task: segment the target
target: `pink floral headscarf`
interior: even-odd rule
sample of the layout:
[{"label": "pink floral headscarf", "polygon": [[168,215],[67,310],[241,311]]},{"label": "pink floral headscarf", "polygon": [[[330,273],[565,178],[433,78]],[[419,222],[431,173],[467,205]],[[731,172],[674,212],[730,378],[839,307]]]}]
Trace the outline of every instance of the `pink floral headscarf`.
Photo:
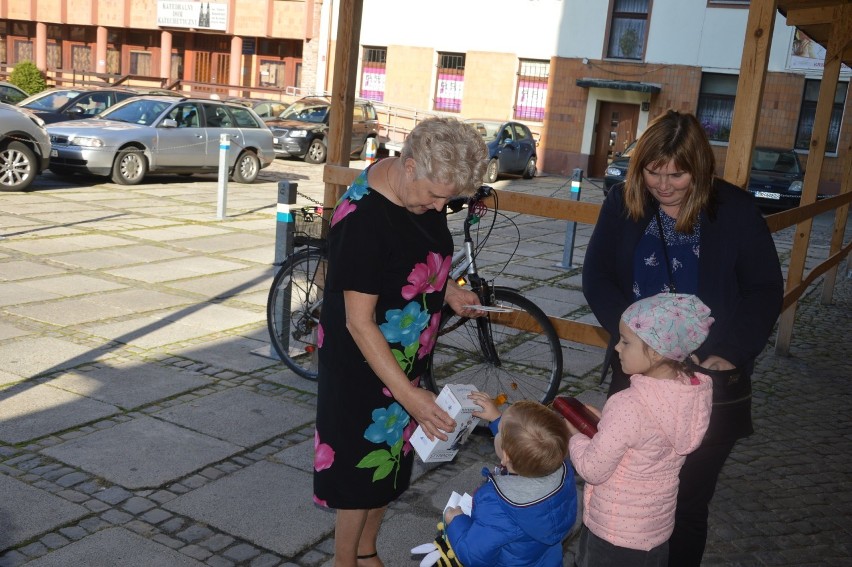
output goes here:
[{"label": "pink floral headscarf", "polygon": [[657,295],[637,301],[628,308],[622,316],[622,321],[652,349],[667,358],[678,361],[683,361],[699,347],[708,336],[710,327],[714,320],[710,315],[710,310],[697,296],[686,294],[662,293]]}]

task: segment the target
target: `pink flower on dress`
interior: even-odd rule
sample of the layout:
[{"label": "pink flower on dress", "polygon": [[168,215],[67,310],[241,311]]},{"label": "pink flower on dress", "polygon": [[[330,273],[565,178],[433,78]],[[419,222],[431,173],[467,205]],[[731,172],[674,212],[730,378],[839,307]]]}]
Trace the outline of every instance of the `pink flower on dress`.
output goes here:
[{"label": "pink flower on dress", "polygon": [[333,226],[357,208],[350,199],[344,199],[335,209],[333,215],[330,225]]},{"label": "pink flower on dress", "polygon": [[451,265],[451,256],[444,257],[435,252],[429,252],[425,263],[417,263],[408,277],[408,281],[411,285],[404,286],[401,293],[404,299],[410,300],[419,295],[425,293],[430,293],[442,290],[446,282]]},{"label": "pink flower on dress", "polygon": [[403,454],[407,456],[414,446],[410,443],[410,439],[416,429],[418,425],[416,421],[412,418],[407,425],[403,431],[403,438],[404,442],[402,450]]},{"label": "pink flower on dress", "polygon": [[432,315],[428,326],[421,334],[419,339],[420,345],[417,353],[418,359],[422,359],[430,353],[434,347],[438,335],[437,333],[442,313],[438,312]]},{"label": "pink flower on dress", "polygon": [[314,467],[316,471],[320,471],[330,468],[333,464],[335,453],[331,446],[320,442],[318,431],[315,429],[315,448]]},{"label": "pink flower on dress", "polygon": [[318,505],[323,507],[328,508],[328,505],[326,501],[318,498],[314,494],[312,497],[313,502]]},{"label": "pink flower on dress", "polygon": [[318,348],[322,348],[324,341],[324,330],[321,324],[319,324],[317,330],[317,346]]}]

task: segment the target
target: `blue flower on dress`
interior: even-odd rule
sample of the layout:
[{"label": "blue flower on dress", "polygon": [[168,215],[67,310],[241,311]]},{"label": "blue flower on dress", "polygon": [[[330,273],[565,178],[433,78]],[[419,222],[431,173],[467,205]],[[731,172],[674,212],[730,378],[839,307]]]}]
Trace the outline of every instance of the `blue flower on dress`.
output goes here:
[{"label": "blue flower on dress", "polygon": [[430,314],[426,311],[416,302],[412,301],[401,310],[395,309],[388,310],[385,315],[386,323],[380,324],[380,329],[383,335],[389,343],[399,343],[407,347],[419,341],[420,334],[428,325]]},{"label": "blue flower on dress", "polygon": [[373,410],[372,415],[373,423],[365,430],[364,437],[369,441],[379,444],[385,442],[392,447],[402,439],[405,427],[408,425],[410,418],[408,414],[399,403],[394,402],[387,408],[377,408]]},{"label": "blue flower on dress", "polygon": [[345,199],[352,201],[360,200],[362,197],[369,193],[369,189],[367,181],[366,170],[356,178],[341,198],[339,202],[341,202]]}]

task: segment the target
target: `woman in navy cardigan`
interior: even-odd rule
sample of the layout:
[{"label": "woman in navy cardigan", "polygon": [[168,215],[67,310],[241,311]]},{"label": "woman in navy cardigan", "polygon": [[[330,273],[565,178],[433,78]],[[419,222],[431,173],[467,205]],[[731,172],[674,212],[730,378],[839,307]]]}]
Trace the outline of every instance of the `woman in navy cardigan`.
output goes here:
[{"label": "woman in navy cardigan", "polygon": [[[737,439],[752,433],[750,397],[742,401],[742,392],[750,393],[750,378],[755,360],[766,345],[782,305],[783,279],[777,252],[767,225],[748,193],[714,176],[715,159],[703,129],[694,115],[669,111],[652,122],[641,136],[631,157],[626,181],[609,191],[589,243],[583,267],[583,290],[590,307],[611,338],[608,355],[613,373],[609,396],[630,386],[613,348],[619,338],[618,325],[620,316],[633,301],[667,291],[695,294],[711,309],[715,322],[705,343],[696,351],[701,367],[714,374],[714,405],[707,437],[698,450],[688,456],[681,471],[675,529],[670,541],[669,566],[700,566],[706,541],[708,509],[720,471]],[[738,384],[736,403],[722,404],[718,401],[736,401],[726,397],[725,384],[730,380]]]}]

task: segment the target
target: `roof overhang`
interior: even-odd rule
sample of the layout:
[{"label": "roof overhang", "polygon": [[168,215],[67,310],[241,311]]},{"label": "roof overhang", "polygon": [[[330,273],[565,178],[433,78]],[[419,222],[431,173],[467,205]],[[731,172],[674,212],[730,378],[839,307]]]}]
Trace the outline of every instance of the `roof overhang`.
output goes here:
[{"label": "roof overhang", "polygon": [[[827,49],[833,25],[837,20],[839,13],[838,9],[849,4],[851,0],[777,0],[777,11],[786,18],[787,25],[794,26],[801,30],[809,37]],[[842,63],[852,67],[852,38],[845,38],[845,44],[841,50],[840,58]]]},{"label": "roof overhang", "polygon": [[588,88],[600,88],[618,90],[631,91],[656,94],[660,92],[663,87],[659,84],[617,80],[588,78],[576,79],[577,86]]}]

